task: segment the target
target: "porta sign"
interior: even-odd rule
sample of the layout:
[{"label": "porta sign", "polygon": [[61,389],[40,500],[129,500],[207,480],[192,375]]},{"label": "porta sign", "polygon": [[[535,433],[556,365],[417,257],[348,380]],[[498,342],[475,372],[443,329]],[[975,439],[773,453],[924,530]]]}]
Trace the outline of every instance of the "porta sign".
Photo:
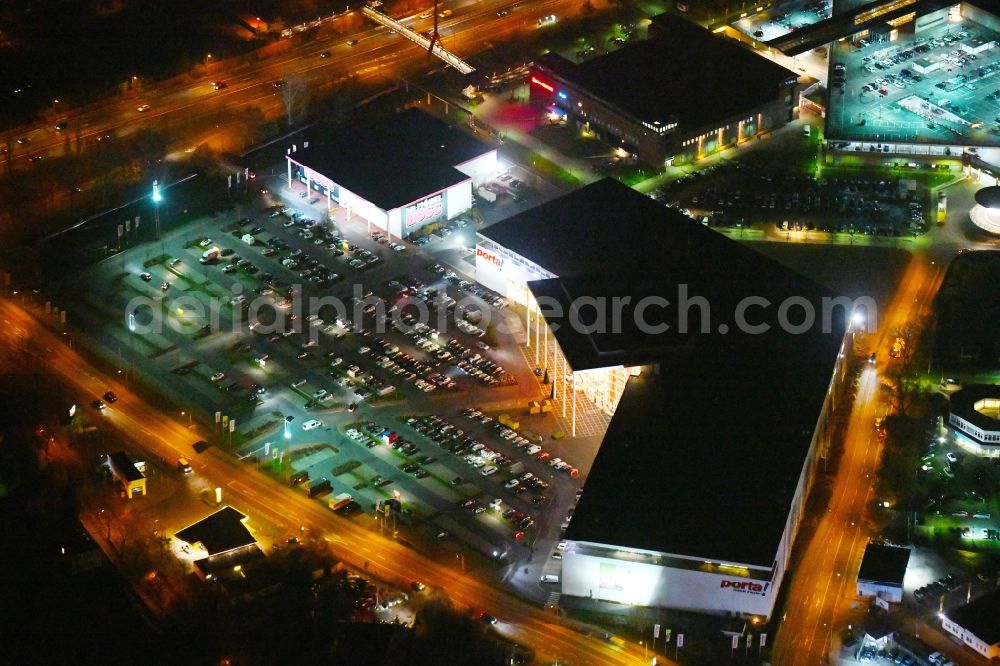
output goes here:
[{"label": "porta sign", "polygon": [[743,580],[737,581],[723,579],[720,584],[720,589],[729,589],[736,592],[761,595],[762,596],[766,595],[770,585],[770,582],[759,583],[748,580]]},{"label": "porta sign", "polygon": [[444,198],[442,194],[437,194],[406,208],[404,212],[405,222],[406,229],[425,223],[442,215],[444,211]]},{"label": "porta sign", "polygon": [[499,269],[503,269],[503,260],[495,254],[486,250],[481,247],[477,247],[476,253],[477,259],[482,259],[495,265]]}]

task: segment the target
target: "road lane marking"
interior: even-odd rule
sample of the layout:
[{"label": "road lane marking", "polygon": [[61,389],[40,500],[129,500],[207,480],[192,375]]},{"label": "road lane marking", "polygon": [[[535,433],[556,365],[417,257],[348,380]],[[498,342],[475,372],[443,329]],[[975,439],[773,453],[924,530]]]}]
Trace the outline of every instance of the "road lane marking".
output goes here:
[{"label": "road lane marking", "polygon": [[239,481],[234,480],[226,484],[228,488],[240,494],[245,495],[252,497],[256,497],[256,493]]},{"label": "road lane marking", "polygon": [[[473,607],[487,598],[497,608],[511,608],[510,612],[532,623],[544,623],[535,633],[546,632],[545,638],[567,646],[566,652],[572,655],[582,655],[607,657],[611,656],[609,649],[594,639],[581,639],[570,635],[567,630],[554,629],[531,608],[476,581],[470,581],[470,590],[461,590],[463,597],[470,597],[464,605]],[[438,569],[433,562],[423,561],[426,556],[401,547],[395,549],[391,541],[384,544],[385,549],[393,549],[384,558],[380,555],[378,559],[390,559],[397,565],[402,561],[410,559],[433,578],[440,578],[449,575],[448,571]],[[160,423],[166,431],[150,437],[145,445],[136,443],[142,449],[159,446],[174,451],[178,450],[176,441],[179,436],[190,442],[190,433],[178,434],[179,426],[168,419],[161,419]],[[123,430],[149,432],[140,423],[136,413],[138,405],[129,405],[125,403],[116,424]],[[275,484],[261,485],[261,495],[272,505],[286,503],[292,499]],[[234,480],[225,485],[235,496],[243,495],[250,498],[247,503],[260,506],[261,498],[244,483]],[[381,545],[381,540],[348,522],[337,526],[355,541],[361,539]],[[324,518],[328,512],[314,503],[310,503],[305,512],[306,520],[286,512],[286,517],[293,518],[301,524],[308,523],[310,518]],[[220,461],[208,457],[199,468],[214,471],[218,476],[226,472]],[[79,376],[61,366],[62,374],[67,381],[82,386]],[[258,507],[262,513],[271,513],[270,507]],[[147,419],[156,412],[148,409],[150,413],[142,416]],[[417,579],[426,576],[410,576]],[[538,642],[533,646],[539,649]],[[631,662],[633,656],[627,655]]]}]

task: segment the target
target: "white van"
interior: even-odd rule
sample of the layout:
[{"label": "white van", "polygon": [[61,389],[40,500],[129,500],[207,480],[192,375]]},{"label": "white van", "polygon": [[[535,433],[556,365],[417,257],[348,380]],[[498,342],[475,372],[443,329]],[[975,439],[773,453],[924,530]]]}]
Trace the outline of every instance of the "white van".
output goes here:
[{"label": "white van", "polygon": [[559,584],[559,576],[555,574],[544,574],[540,579],[540,583],[546,583]]},{"label": "white van", "polygon": [[803,134],[806,138],[811,136],[811,126],[807,124],[803,125]]}]

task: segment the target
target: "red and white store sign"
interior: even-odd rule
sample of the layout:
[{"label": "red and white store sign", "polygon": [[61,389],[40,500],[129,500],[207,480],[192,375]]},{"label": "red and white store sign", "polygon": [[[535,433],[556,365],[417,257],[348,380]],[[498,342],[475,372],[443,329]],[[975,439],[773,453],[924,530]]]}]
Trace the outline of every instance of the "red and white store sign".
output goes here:
[{"label": "red and white store sign", "polygon": [[444,210],[444,197],[440,194],[438,194],[405,209],[405,226],[409,228],[440,216]]},{"label": "red and white store sign", "polygon": [[770,587],[770,582],[764,582],[760,583],[750,580],[729,580],[725,579],[720,582],[720,589],[729,589],[733,591],[745,593],[765,595]]},{"label": "red and white store sign", "polygon": [[477,247],[476,253],[477,259],[482,259],[495,265],[499,269],[503,269],[503,260],[495,254],[485,250],[481,247]]}]

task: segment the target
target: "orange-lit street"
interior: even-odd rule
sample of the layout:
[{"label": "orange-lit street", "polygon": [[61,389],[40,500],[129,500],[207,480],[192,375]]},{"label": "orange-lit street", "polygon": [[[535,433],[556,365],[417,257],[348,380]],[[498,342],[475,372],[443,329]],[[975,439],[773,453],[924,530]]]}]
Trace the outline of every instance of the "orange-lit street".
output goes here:
[{"label": "orange-lit street", "polygon": [[[363,18],[351,16],[338,19],[337,26],[365,26],[360,32],[329,35],[249,64],[206,59],[204,68],[157,83],[138,81],[129,93],[70,110],[70,128],[61,134],[48,127],[22,127],[6,132],[0,143],[11,147],[6,159],[18,170],[32,167],[23,157],[29,153],[55,156],[67,151],[78,153],[97,145],[97,139],[106,135],[124,136],[144,128],[161,129],[177,135],[169,150],[183,151],[205,142],[214,149],[237,152],[247,149],[246,112],[257,109],[268,120],[285,116],[284,91],[274,88],[275,81],[298,79],[308,88],[300,97],[329,92],[351,80],[391,84],[407,74],[438,69],[445,65],[417,45]],[[472,3],[448,3],[455,13],[438,23],[443,47],[462,57],[487,49],[520,30],[534,30],[539,17],[555,12],[565,16],[579,11],[579,4],[561,0],[544,0],[517,4],[516,9],[500,17],[497,11],[510,5],[509,0],[494,0]],[[422,32],[433,26],[429,13],[421,12],[401,20],[415,31]],[[32,138],[32,143],[22,149],[12,139],[24,134]],[[210,84],[215,79],[226,79],[227,88],[215,91]],[[137,112],[139,104],[149,104],[149,111]],[[292,109],[295,116],[305,112],[304,108]],[[346,43],[353,38],[357,45]]]},{"label": "orange-lit street", "polygon": [[[874,424],[879,404],[886,398],[880,388],[880,365],[866,365],[860,376],[860,384],[845,435],[844,449],[828,506],[793,573],[787,601],[775,646],[773,664],[827,664],[832,641],[836,640],[835,632],[842,628],[838,621],[843,613],[855,600],[854,579],[869,536],[863,519],[873,501],[875,476],[880,454],[880,444]],[[943,277],[942,267],[933,263],[923,254],[913,254],[888,311],[879,313],[877,331],[859,343],[868,353],[875,351],[880,362],[887,360],[886,341],[904,324],[917,321],[926,313]]]},{"label": "orange-lit street", "polygon": [[38,636],[7,643],[67,658],[0,659],[0,664],[153,659],[234,666],[293,662],[686,666],[957,665],[1000,659],[1000,611],[983,613],[978,594],[1000,605],[1000,366],[994,313],[1000,305],[1000,226],[1000,166],[1000,86],[1000,9],[974,1],[879,0],[870,6],[826,0],[743,4],[593,0],[420,0],[203,6],[153,2],[178,22],[152,20],[144,3],[80,3],[59,22],[21,2],[0,11],[0,47],[9,52],[0,151],[0,377],[6,377],[0,436],[0,491],[11,531],[12,606]]},{"label": "orange-lit street", "polygon": [[226,502],[239,510],[283,525],[301,525],[322,532],[338,557],[357,569],[363,568],[389,581],[420,580],[446,591],[458,604],[474,610],[486,610],[501,619],[498,630],[513,641],[532,647],[541,660],[555,660],[563,664],[647,664],[642,647],[631,643],[622,647],[557,624],[556,617],[485,584],[470,575],[463,575],[459,566],[430,559],[397,542],[335,515],[322,505],[256,472],[213,448],[195,456],[191,444],[198,439],[185,425],[162,414],[157,408],[132,395],[125,386],[96,370],[58,335],[42,326],[25,310],[7,299],[0,301],[0,319],[8,333],[0,337],[4,345],[15,346],[30,338],[36,357],[33,362],[46,365],[85,401],[112,388],[121,399],[101,414],[109,424],[134,442],[135,451],[170,462],[180,456],[190,457],[196,473],[222,489]]}]

